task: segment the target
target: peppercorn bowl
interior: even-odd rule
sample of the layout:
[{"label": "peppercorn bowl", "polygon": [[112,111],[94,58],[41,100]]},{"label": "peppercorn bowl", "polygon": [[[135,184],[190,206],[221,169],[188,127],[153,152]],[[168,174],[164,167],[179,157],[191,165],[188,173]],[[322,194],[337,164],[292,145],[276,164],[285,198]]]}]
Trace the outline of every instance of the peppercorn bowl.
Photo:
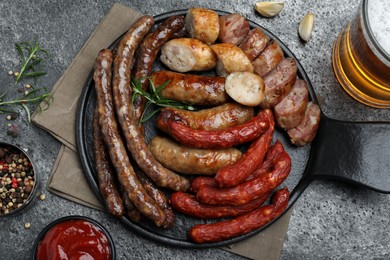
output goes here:
[{"label": "peppercorn bowl", "polygon": [[89,259],[112,260],[116,259],[116,251],[114,243],[108,231],[98,222],[88,217],[74,215],[68,216],[56,220],[47,225],[38,235],[34,242],[31,254],[33,260],[52,259],[58,259],[65,256],[70,259]]},{"label": "peppercorn bowl", "polygon": [[22,149],[15,145],[0,141],[0,218],[11,216],[24,212],[33,205],[37,198],[36,195],[39,188],[39,175],[34,163],[28,155]]}]

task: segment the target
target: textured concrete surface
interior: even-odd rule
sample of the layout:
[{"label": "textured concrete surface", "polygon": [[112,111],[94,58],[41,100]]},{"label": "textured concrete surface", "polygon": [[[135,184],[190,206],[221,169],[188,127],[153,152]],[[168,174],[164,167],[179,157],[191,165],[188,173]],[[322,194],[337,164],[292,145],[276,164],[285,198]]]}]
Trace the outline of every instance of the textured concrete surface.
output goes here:
[{"label": "textured concrete surface", "polygon": [[[281,259],[390,259],[390,230],[389,226],[390,196],[354,187],[350,185],[328,181],[317,181],[310,185],[295,205],[282,253]],[[331,63],[331,47],[338,34],[351,18],[358,6],[359,0],[329,0],[315,1],[293,0],[287,1],[284,11],[278,16],[272,19],[265,19],[255,14],[253,7],[255,1],[240,0],[234,1],[179,1],[133,0],[120,2],[139,11],[152,15],[176,9],[200,6],[240,13],[269,29],[283,41],[293,51],[308,73],[317,94],[325,97],[322,107],[324,113],[332,118],[348,120],[390,120],[389,110],[380,110],[366,107],[352,100],[339,86],[333,75]],[[73,203],[48,193],[45,189],[47,179],[55,160],[60,144],[48,134],[27,122],[24,113],[21,109],[21,116],[14,122],[19,126],[20,134],[16,139],[6,135],[8,121],[0,114],[0,139],[20,145],[28,150],[41,172],[42,192],[46,194],[46,201],[39,201],[26,213],[12,218],[0,219],[0,259],[27,259],[32,244],[39,231],[50,222],[65,215],[76,214],[85,215],[100,220],[114,235],[119,259],[239,259],[242,258],[218,249],[194,250],[171,248],[144,239],[133,233],[120,223],[111,219],[105,214]],[[87,1],[2,1],[0,4],[0,90],[9,89],[7,98],[18,97],[13,79],[7,75],[7,71],[16,69],[19,63],[18,56],[14,48],[14,42],[38,40],[52,54],[46,65],[48,74],[40,79],[40,84],[51,88],[62,74],[96,26],[114,2],[109,0]],[[308,10],[316,14],[312,39],[306,44],[301,43],[297,35],[297,27],[300,19]],[[32,224],[29,230],[23,228],[26,221]]]}]

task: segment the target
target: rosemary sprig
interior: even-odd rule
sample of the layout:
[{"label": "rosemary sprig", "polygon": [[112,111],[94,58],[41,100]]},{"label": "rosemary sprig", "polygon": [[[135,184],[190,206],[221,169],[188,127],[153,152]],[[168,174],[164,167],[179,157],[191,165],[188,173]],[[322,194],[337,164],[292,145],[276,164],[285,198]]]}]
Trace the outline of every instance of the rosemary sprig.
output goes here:
[{"label": "rosemary sprig", "polygon": [[37,77],[47,74],[43,71],[40,71],[38,66],[44,61],[40,54],[44,54],[48,55],[48,51],[41,47],[37,42],[33,43],[27,42],[15,43],[16,49],[20,55],[21,61],[21,67],[19,73],[16,77],[16,83],[18,83],[21,79],[26,78],[33,78],[36,85]]},{"label": "rosemary sprig", "polygon": [[[153,81],[148,77],[150,84],[149,83],[150,92],[145,92],[142,88],[142,82],[144,78],[138,80],[132,79],[132,87],[133,91],[132,98],[133,105],[135,101],[139,96],[143,96],[147,100],[144,111],[138,123],[143,123],[150,119],[154,115],[160,111],[162,107],[171,107],[188,110],[195,110],[195,107],[188,103],[184,102],[177,101],[165,98],[161,93],[162,89],[171,81],[168,81],[157,87],[155,86]],[[148,109],[153,105],[157,106],[157,108],[152,110],[153,111],[147,114]]]}]

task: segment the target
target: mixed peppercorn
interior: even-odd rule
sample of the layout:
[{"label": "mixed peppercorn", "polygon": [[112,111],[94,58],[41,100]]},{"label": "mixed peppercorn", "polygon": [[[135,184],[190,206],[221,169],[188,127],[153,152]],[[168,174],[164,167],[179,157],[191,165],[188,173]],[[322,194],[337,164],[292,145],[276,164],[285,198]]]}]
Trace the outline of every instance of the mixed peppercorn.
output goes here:
[{"label": "mixed peppercorn", "polygon": [[35,185],[35,176],[32,164],[25,154],[18,149],[11,146],[3,145],[0,144],[0,215],[7,214],[22,206],[28,199]]}]

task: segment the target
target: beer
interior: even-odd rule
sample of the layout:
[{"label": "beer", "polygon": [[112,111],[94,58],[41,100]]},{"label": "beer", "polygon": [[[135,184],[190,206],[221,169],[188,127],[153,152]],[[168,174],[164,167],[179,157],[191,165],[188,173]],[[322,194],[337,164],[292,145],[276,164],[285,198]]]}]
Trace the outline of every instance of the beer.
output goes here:
[{"label": "beer", "polygon": [[348,94],[360,102],[369,106],[380,108],[390,108],[390,17],[389,13],[390,9],[390,1],[386,0],[362,0],[357,13],[353,19],[343,31],[335,42],[333,48],[332,56],[333,70],[340,84]]}]

